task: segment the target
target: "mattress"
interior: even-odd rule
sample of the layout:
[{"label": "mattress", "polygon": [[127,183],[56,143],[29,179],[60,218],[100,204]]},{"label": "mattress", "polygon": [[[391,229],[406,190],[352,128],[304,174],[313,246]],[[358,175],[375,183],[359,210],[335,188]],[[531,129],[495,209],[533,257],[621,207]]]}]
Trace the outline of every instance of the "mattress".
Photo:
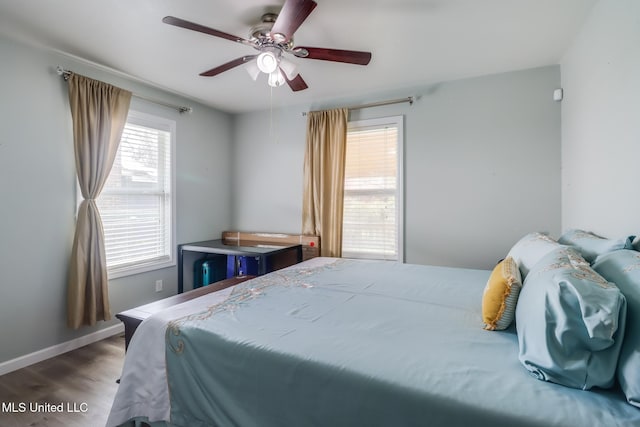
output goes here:
[{"label": "mattress", "polygon": [[319,258],[248,281],[229,290],[193,300],[151,318],[140,325],[129,347],[119,388],[107,426],[119,426],[136,419],[158,421],[157,425],[193,427],[204,426],[449,426],[640,426],[640,410],[628,404],[619,389],[582,391],[534,379],[518,361],[518,345],[514,327],[502,332],[482,330],[481,298],[490,271],[403,264],[390,262]]}]

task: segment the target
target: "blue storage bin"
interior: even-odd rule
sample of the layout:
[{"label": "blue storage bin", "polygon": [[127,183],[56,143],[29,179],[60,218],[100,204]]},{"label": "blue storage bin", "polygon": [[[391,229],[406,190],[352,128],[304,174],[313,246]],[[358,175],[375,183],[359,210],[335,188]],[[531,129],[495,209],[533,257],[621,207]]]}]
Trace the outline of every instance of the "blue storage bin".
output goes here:
[{"label": "blue storage bin", "polygon": [[220,255],[221,256],[207,257],[197,260],[194,264],[194,282],[193,289],[208,285],[215,282],[226,279],[226,270],[225,268],[226,256]]},{"label": "blue storage bin", "polygon": [[259,257],[245,256],[227,256],[227,278],[234,277],[240,275],[259,275]]}]

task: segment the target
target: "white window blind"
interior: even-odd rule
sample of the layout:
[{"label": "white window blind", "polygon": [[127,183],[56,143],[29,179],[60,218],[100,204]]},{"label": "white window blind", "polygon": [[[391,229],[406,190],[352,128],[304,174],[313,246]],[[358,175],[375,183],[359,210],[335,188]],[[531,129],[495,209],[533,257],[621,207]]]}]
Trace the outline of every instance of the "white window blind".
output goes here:
[{"label": "white window blind", "polygon": [[173,264],[173,204],[172,143],[175,124],[171,121],[131,111],[127,120],[113,167],[104,188],[97,201],[104,227],[107,264],[110,278],[141,272]]},{"label": "white window blind", "polygon": [[401,242],[402,194],[402,136],[402,116],[393,118],[370,120],[350,123],[347,140],[343,221],[343,237],[342,248],[344,257],[396,260],[402,260]]}]

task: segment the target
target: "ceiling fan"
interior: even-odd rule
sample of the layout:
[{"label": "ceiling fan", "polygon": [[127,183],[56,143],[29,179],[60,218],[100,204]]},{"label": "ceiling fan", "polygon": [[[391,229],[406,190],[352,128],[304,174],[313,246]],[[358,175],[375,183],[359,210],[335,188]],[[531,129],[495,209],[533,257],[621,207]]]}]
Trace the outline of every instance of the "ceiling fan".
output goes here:
[{"label": "ceiling fan", "polygon": [[281,86],[286,82],[293,91],[300,91],[308,88],[307,84],[296,70],[295,64],[282,57],[284,53],[297,57],[362,65],[367,65],[371,59],[371,53],[367,52],[311,47],[293,46],[293,35],[318,4],[312,0],[286,0],[284,5],[279,14],[268,13],[262,16],[262,22],[251,29],[249,40],[172,16],[166,16],[162,21],[168,24],[226,39],[252,47],[261,53],[254,55],[246,55],[201,73],[200,76],[214,76],[243,64],[248,64],[247,69],[255,81],[261,71],[268,74],[268,82],[270,86],[275,87]]}]

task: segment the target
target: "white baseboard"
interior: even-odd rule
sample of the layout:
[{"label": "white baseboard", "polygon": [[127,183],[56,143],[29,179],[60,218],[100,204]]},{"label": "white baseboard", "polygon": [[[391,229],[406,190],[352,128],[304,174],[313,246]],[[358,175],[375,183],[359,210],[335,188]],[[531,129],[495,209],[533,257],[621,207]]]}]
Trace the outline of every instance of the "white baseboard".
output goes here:
[{"label": "white baseboard", "polygon": [[0,363],[0,376],[8,373],[31,365],[98,341],[124,332],[124,325],[120,323],[80,337],[75,339],[58,344],[26,355]]}]

